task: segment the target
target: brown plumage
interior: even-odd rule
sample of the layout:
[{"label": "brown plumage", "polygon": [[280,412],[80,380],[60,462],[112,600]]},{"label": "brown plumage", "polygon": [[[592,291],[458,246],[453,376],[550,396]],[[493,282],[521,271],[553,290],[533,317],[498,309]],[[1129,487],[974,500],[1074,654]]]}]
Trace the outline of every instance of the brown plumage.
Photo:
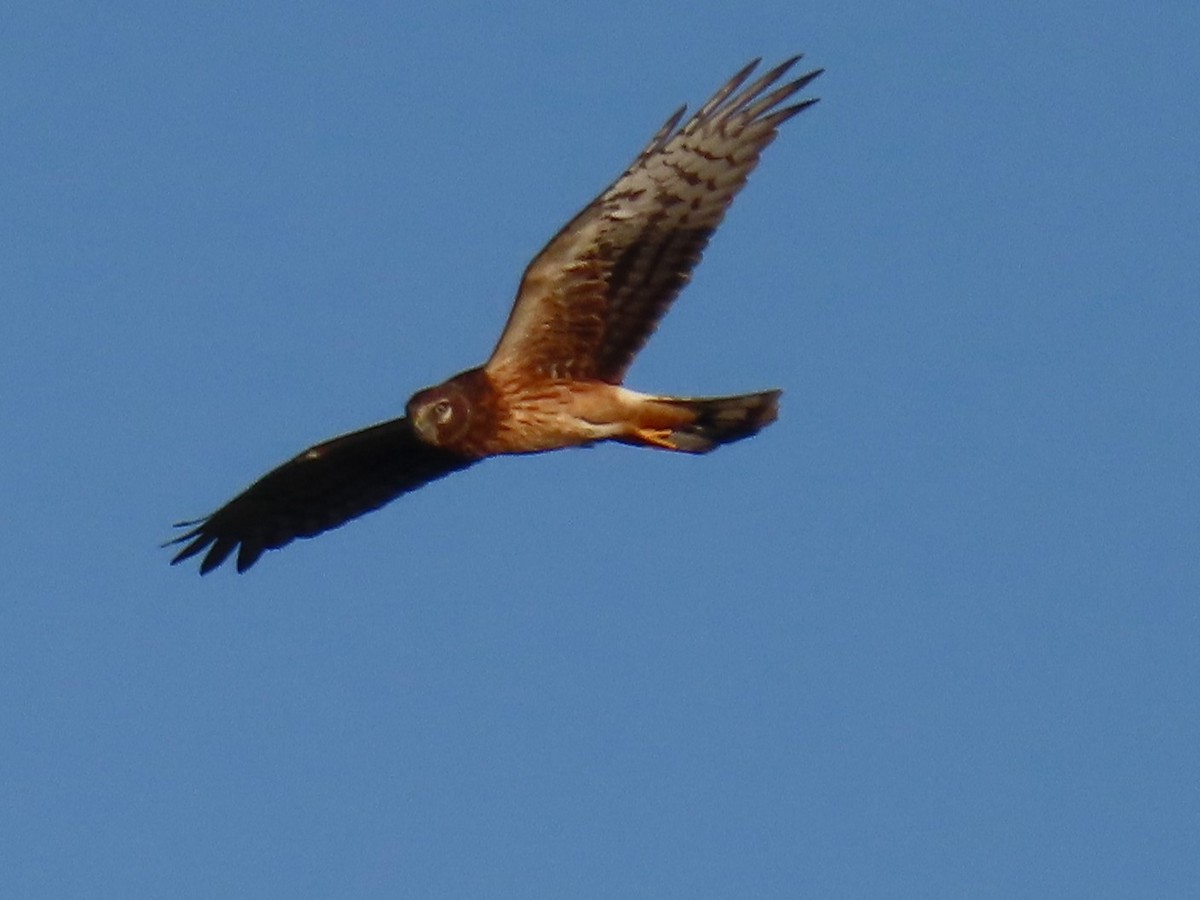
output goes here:
[{"label": "brown plumage", "polygon": [[404,417],[318,444],[264,476],[210,517],[179,525],[189,530],[168,543],[183,545],[173,564],[206,551],[199,571],[207,573],[237,551],[237,571],[248,569],[264,552],[343,524],[429,482],[493,455],[539,452],[607,440],[699,454],[756,433],[776,418],[778,390],[721,398],[674,398],[637,393],[621,386],[625,372],[691,274],[712,233],[782,123],[817,101],[809,98],[785,106],[821,69],[779,86],[778,82],[800,57],[794,57],[742,88],[759,61],[744,67],[684,124],[682,107],[664,125],[621,177],[566,225],[526,268],[509,319],[488,362],[411,397]]}]

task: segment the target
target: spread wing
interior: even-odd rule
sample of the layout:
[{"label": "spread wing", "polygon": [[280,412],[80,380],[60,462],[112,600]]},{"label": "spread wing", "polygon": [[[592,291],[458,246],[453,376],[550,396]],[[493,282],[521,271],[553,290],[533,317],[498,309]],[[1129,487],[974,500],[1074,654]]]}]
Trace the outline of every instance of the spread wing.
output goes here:
[{"label": "spread wing", "polygon": [[188,542],[171,561],[173,565],[207,550],[199,570],[204,575],[221,564],[237,548],[236,570],[243,572],[256,562],[264,551],[279,548],[298,538],[312,537],[380,507],[403,494],[475,462],[421,442],[406,418],[400,418],[315,445],[266,475],[207,518],[177,525],[190,530],[163,546]]},{"label": "spread wing", "polygon": [[757,59],[734,76],[680,128],[684,108],[673,114],[622,176],[562,229],[530,264],[522,279],[508,322],[486,367],[489,374],[575,379],[599,379],[616,385],[690,275],[709,238],[781,124],[816,101],[811,98],[783,105],[822,71],[815,70],[779,87],[775,85],[800,58],[795,56],[739,91],[758,63]]}]

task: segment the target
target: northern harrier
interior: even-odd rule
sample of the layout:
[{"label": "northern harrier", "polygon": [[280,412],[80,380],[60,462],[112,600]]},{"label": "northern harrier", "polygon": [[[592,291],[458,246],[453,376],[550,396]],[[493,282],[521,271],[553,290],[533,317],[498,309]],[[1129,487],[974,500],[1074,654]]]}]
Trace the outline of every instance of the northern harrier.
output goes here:
[{"label": "northern harrier", "polygon": [[493,455],[538,452],[608,441],[700,454],[752,435],[776,419],[779,390],[720,398],[681,398],[638,393],[621,386],[626,370],[689,277],[712,233],[781,124],[817,101],[809,98],[785,105],[823,70],[815,70],[779,86],[799,55],[743,87],[759,60],[739,71],[681,127],[685,107],[670,117],[623,175],[573,219],[549,243],[525,270],[510,317],[488,362],[416,394],[407,402],[406,416],[315,445],[269,473],[207,518],[178,524],[188,531],[168,543],[184,545],[171,562],[175,564],[207,550],[199,570],[207,574],[237,550],[236,569],[244,572],[266,551],[338,526],[428,483]]}]

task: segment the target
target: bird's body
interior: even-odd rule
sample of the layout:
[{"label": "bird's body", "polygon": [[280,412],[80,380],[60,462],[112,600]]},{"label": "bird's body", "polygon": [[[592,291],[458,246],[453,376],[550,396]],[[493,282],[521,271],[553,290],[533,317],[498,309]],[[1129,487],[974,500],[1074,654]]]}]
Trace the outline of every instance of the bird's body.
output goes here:
[{"label": "bird's body", "polygon": [[[776,417],[778,391],[727,398],[679,398],[648,395],[606,382],[549,378],[532,381],[507,381],[491,375],[482,367],[463,372],[439,386],[417,393],[408,403],[408,414],[420,438],[430,445],[440,447],[470,460],[496,455],[537,453],[609,440],[690,452],[706,452],[712,445],[700,449],[698,440],[683,441],[684,446],[670,446],[669,433],[689,431],[694,426],[715,427],[711,413],[718,404],[726,409],[722,431],[729,431],[738,421],[745,420],[756,431]],[[438,404],[447,404],[452,416],[444,426],[437,421]],[[706,420],[701,410],[711,411]]]},{"label": "bird's body", "polygon": [[207,550],[200,571],[208,573],[237,549],[237,569],[244,572],[263,552],[340,525],[420,486],[490,456],[539,452],[609,441],[698,454],[754,434],[777,417],[778,390],[729,397],[681,398],[638,393],[622,385],[626,370],[689,277],[708,240],[781,124],[816,101],[811,99],[780,107],[820,73],[818,69],[780,87],[776,84],[798,57],[773,69],[739,92],[758,61],[734,75],[682,128],[683,108],[672,116],[619,179],[566,225],[526,268],[510,317],[488,362],[413,395],[406,405],[406,416],[315,445],[266,475],[207,519],[182,524],[190,530],[171,542],[185,544],[172,561],[176,563]]}]

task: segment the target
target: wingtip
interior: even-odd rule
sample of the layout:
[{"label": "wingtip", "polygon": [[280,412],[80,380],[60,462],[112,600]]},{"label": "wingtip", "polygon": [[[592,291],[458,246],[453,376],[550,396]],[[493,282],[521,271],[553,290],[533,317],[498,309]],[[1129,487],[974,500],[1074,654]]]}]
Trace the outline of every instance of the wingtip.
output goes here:
[{"label": "wingtip", "polygon": [[795,104],[784,108],[765,116],[762,121],[772,128],[777,128],[785,122],[800,113],[819,102],[820,98],[807,98]]},{"label": "wingtip", "polygon": [[784,60],[762,76],[761,80],[769,83],[777,80],[797,63],[802,58],[802,54],[798,54]]},{"label": "wingtip", "polygon": [[802,89],[810,84],[814,80],[826,71],[824,67],[819,67],[800,76],[793,82],[797,90]]},{"label": "wingtip", "polygon": [[192,538],[192,542],[186,545],[175,554],[170,561],[170,565],[175,566],[195,556],[204,550],[212,540],[204,536],[192,533],[169,542],[162,546],[167,547]]},{"label": "wingtip", "polygon": [[239,574],[244,573],[254,565],[264,553],[266,547],[260,544],[251,544],[243,541],[239,549],[236,561],[236,569]]},{"label": "wingtip", "polygon": [[167,541],[160,545],[163,549],[185,543],[174,555],[169,563],[172,567],[204,553],[199,569],[200,575],[205,575],[220,565],[228,556],[236,545],[225,542],[213,534],[205,532],[204,527],[212,518],[211,517],[174,523],[175,528],[189,528],[190,530]]},{"label": "wingtip", "polygon": [[[237,542],[226,539],[214,538],[199,567],[199,574],[203,576],[222,565],[237,546]],[[198,550],[204,549],[203,545]],[[208,546],[207,540],[204,546]]]},{"label": "wingtip", "polygon": [[745,65],[734,75],[732,80],[743,79],[748,76],[762,63],[763,57],[759,56],[754,58]]}]

